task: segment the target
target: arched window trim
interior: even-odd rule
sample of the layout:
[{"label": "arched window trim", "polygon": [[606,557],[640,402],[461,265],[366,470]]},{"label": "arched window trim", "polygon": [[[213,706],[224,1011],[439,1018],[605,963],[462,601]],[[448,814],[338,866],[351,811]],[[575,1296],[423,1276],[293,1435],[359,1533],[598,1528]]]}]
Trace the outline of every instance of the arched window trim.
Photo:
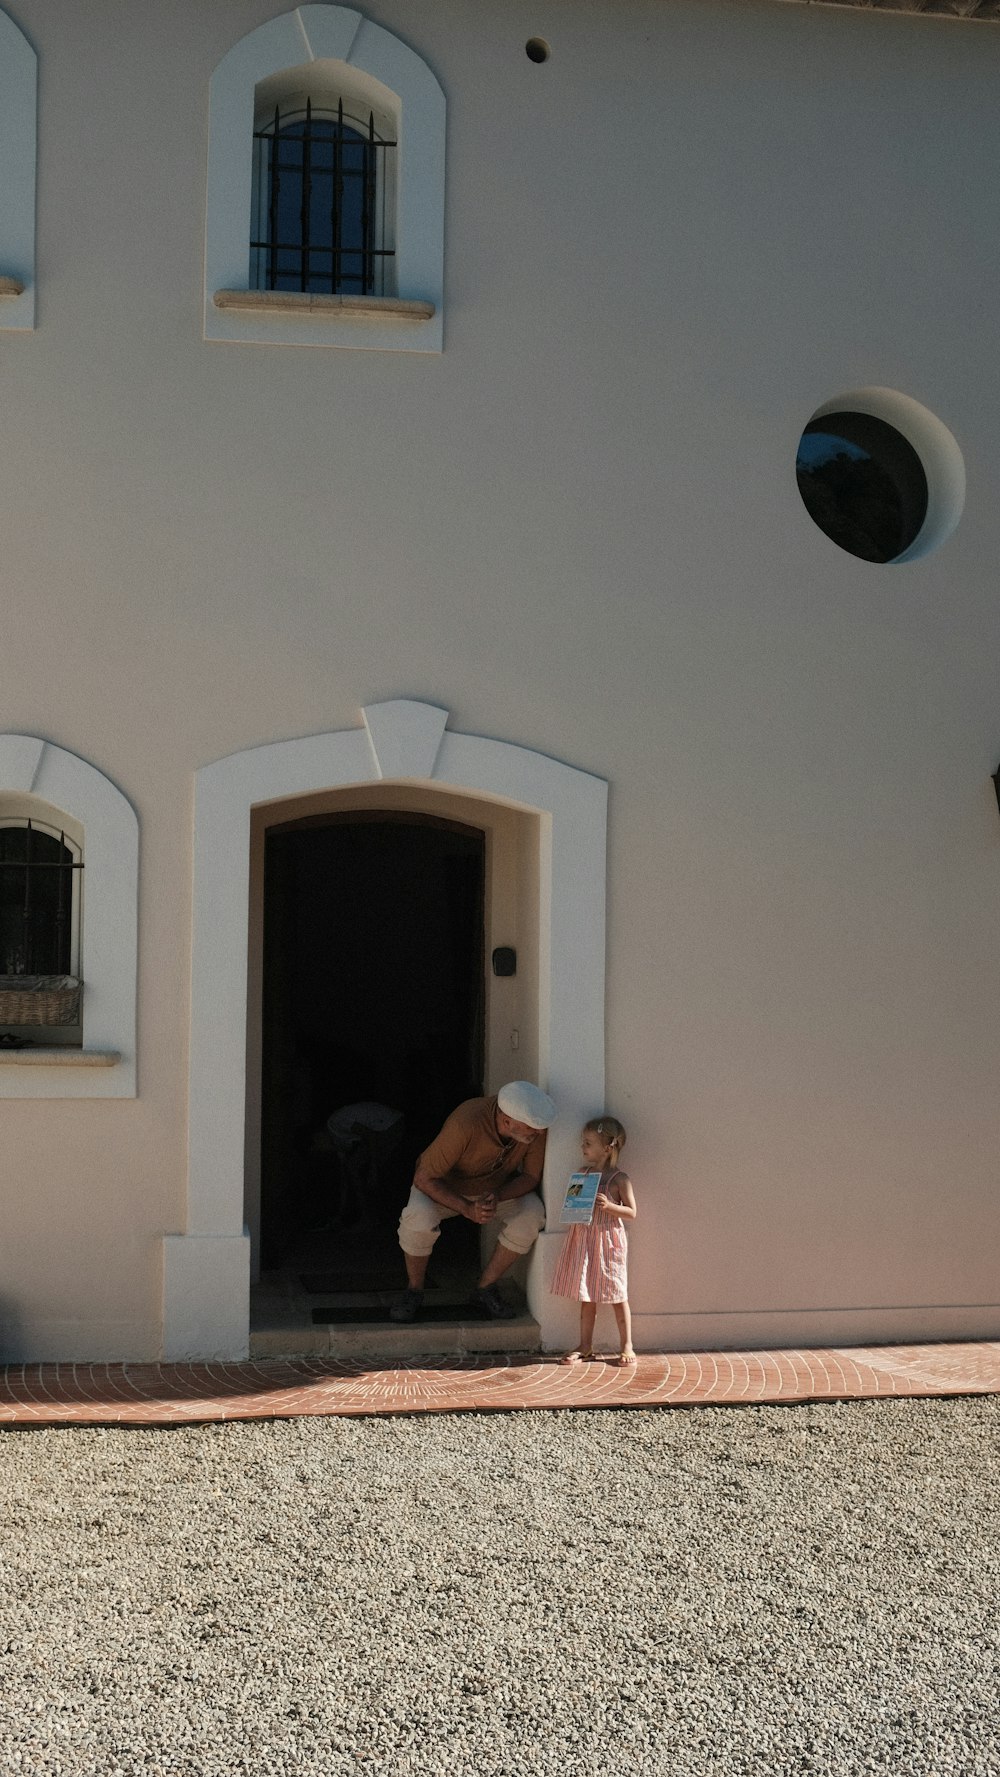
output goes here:
[{"label": "arched window trim", "polygon": [[[83,848],[86,870],[80,957],[84,987],[83,1047],[0,1053],[0,1098],[61,1098],[134,1097],[136,1092],[136,1038],[138,823],[135,812],[118,787],[87,761],[34,735],[0,734],[0,818],[36,808]],[[60,1065],[46,1065],[49,1056]]]},{"label": "arched window trim", "polygon": [[30,43],[8,14],[0,12],[0,165],[4,170],[0,188],[0,330],[33,330],[35,323],[35,210],[37,111],[37,57]]},{"label": "arched window trim", "polygon": [[[210,87],[209,155],[205,269],[204,337],[248,343],[335,345],[347,348],[440,351],[442,342],[445,99],[437,80],[419,56],[396,37],[347,7],[314,3],[269,21],[236,44],[215,70]],[[250,288],[250,248],[253,195],[253,127],[259,94],[286,81],[301,88],[342,86],[345,95],[396,118],[395,297],[361,299],[306,297],[300,306]]]}]

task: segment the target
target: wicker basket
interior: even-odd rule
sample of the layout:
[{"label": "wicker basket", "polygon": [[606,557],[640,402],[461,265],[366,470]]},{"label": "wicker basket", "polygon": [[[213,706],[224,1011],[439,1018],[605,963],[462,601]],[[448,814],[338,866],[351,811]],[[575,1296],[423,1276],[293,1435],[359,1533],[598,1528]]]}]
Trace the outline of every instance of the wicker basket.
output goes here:
[{"label": "wicker basket", "polygon": [[82,981],[71,976],[0,976],[0,1025],[30,1025],[57,1026],[72,1025],[79,1022]]}]

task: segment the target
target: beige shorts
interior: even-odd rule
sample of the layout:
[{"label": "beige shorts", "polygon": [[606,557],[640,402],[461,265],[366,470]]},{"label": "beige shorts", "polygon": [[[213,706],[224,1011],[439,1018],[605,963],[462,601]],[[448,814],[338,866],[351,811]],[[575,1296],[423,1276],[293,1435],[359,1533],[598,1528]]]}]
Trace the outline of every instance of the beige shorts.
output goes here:
[{"label": "beige shorts", "polygon": [[[399,1244],[404,1252],[415,1257],[424,1257],[430,1254],[437,1239],[442,1221],[456,1216],[459,1212],[442,1207],[413,1185],[399,1222]],[[545,1211],[540,1197],[533,1192],[520,1197],[499,1202],[493,1222],[500,1222],[499,1243],[517,1254],[528,1253],[545,1222]]]}]

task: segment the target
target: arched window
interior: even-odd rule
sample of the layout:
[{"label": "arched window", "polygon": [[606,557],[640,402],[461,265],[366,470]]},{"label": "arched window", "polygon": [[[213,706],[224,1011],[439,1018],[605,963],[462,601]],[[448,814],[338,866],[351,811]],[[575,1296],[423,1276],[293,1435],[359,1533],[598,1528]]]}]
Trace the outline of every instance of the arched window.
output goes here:
[{"label": "arched window", "polygon": [[394,159],[396,144],[391,118],[376,120],[374,110],[338,95],[335,107],[308,93],[259,109],[254,134],[254,187],[251,247],[251,287],[319,294],[383,295],[392,293]]},{"label": "arched window", "polygon": [[65,834],[36,819],[7,820],[0,816],[0,977],[76,974],[79,954],[79,874],[83,868],[81,848],[68,841]]},{"label": "arched window", "polygon": [[442,348],[445,139],[445,97],[432,71],[408,45],[349,7],[307,3],[260,26],[232,47],[213,73],[210,92],[204,331],[207,339],[433,352]]},{"label": "arched window", "polygon": [[15,1043],[44,1031],[47,1040],[78,1043],[82,1040],[80,970],[83,853],[81,833],[68,832],[57,812],[27,798],[19,799],[29,812],[13,812],[0,801],[0,1042]]},{"label": "arched window", "polygon": [[134,1097],[136,1088],[135,1049],[138,869],[138,822],[123,793],[89,762],[35,736],[0,733],[0,1098]]},{"label": "arched window", "polygon": [[4,12],[0,12],[0,164],[4,171],[0,184],[0,329],[32,329],[35,324],[35,198],[37,70],[36,53],[16,24]]}]

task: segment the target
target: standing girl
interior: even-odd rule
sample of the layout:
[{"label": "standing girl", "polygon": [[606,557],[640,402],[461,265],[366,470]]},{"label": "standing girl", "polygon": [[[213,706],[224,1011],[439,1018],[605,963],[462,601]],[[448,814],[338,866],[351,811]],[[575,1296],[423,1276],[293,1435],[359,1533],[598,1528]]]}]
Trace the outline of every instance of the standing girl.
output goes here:
[{"label": "standing girl", "polygon": [[631,1179],[617,1164],[626,1139],[625,1129],[615,1117],[606,1116],[586,1122],[581,1137],[581,1152],[586,1169],[602,1174],[591,1223],[570,1226],[551,1286],[554,1294],[581,1302],[580,1345],[561,1360],[565,1364],[593,1359],[593,1337],[598,1305],[613,1305],[621,1344],[620,1364],[627,1365],[636,1361],[631,1338],[631,1319],[627,1293],[627,1222],[634,1221],[637,1213]]}]

